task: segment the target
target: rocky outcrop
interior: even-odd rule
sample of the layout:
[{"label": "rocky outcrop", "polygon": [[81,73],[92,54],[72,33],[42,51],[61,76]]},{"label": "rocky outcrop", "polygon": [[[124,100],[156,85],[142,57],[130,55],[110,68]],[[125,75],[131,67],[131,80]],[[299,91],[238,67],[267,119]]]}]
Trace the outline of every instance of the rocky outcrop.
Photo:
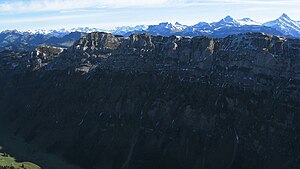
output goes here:
[{"label": "rocky outcrop", "polygon": [[23,52],[7,50],[0,52],[0,74],[6,74],[32,71],[38,70],[54,60],[65,49],[56,47],[51,46],[43,45],[38,47],[33,51],[23,51]]}]

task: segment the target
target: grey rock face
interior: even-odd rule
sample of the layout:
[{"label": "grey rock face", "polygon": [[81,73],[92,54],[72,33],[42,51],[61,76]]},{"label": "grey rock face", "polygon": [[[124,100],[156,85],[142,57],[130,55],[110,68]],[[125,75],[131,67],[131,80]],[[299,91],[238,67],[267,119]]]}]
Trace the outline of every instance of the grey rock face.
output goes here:
[{"label": "grey rock face", "polygon": [[78,71],[84,73],[99,69],[128,70],[151,71],[159,71],[164,72],[175,71],[182,76],[183,80],[204,81],[208,80],[213,83],[219,86],[223,86],[232,85],[255,90],[273,90],[275,94],[282,93],[299,100],[300,60],[300,40],[256,33],[251,33],[229,36],[225,38],[191,37],[183,37],[173,36],[169,37],[159,36],[154,36],[146,34],[134,34],[129,37],[116,36],[109,33],[103,33],[95,32],[87,35],[79,40],[71,47],[66,50],[60,48],[50,47],[38,47],[36,52],[10,53],[6,51],[2,52],[4,56],[8,55],[11,57],[2,57],[1,60],[3,70],[20,68],[19,70],[27,69],[36,70],[62,70],[69,69]]},{"label": "grey rock face", "polygon": [[[221,86],[228,85],[234,85],[247,88],[256,89],[265,89],[276,90],[273,92],[288,92],[285,90],[297,88],[300,78],[300,40],[286,38],[258,33],[252,33],[237,35],[233,35],[226,38],[190,37],[180,37],[174,36],[168,37],[143,34],[132,35],[128,37],[115,36],[111,34],[103,33],[92,33],[77,41],[74,45],[63,53],[48,66],[54,69],[76,68],[87,72],[96,68],[103,69],[130,70],[138,70],[145,71],[149,70],[164,71],[176,71],[184,76],[182,78],[187,79],[192,78],[199,81],[211,79],[211,82]],[[299,98],[298,90],[290,90],[292,97]]]},{"label": "grey rock face", "polygon": [[0,52],[0,73],[11,73],[11,72],[15,73],[31,71],[39,70],[40,69],[55,59],[65,49],[61,48],[43,45],[37,48],[33,51],[22,51],[24,52],[13,51],[7,50]]}]

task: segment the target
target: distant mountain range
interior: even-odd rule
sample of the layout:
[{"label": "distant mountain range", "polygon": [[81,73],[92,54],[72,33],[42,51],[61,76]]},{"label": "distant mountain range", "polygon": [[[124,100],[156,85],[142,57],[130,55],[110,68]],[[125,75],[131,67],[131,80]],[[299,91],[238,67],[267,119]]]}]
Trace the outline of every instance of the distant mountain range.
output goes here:
[{"label": "distant mountain range", "polygon": [[[219,21],[210,23],[204,22],[200,22],[196,24],[191,26],[183,25],[177,22],[174,24],[166,22],[161,23],[157,25],[150,25],[147,27],[145,26],[146,29],[129,31],[120,35],[128,36],[133,33],[148,33],[154,35],[161,35],[168,36],[172,35],[185,36],[198,36],[221,37],[225,37],[229,35],[242,33],[253,32],[259,32],[263,33],[276,35],[296,38],[300,38],[300,22],[292,19],[286,14],[282,14],[278,19],[264,23],[260,23],[249,18],[237,19],[230,16],[227,16]],[[114,31],[111,32],[114,33]]]},{"label": "distant mountain range", "polygon": [[16,30],[7,30],[0,33],[0,50],[9,49],[19,49],[30,48],[42,44],[46,44],[66,48],[71,46],[74,42],[87,33],[94,32],[109,32],[113,34],[125,36],[129,36],[132,34],[136,34],[145,33],[153,35],[172,36],[170,35],[183,36],[204,36],[220,38],[235,34],[253,32],[257,32],[294,38],[300,38],[300,21],[296,21],[292,19],[286,14],[282,14],[278,19],[264,23],[260,23],[249,18],[237,19],[230,16],[227,16],[219,21],[210,23],[202,22],[190,26],[181,24],[177,22],[174,24],[167,22],[163,22],[156,25],[148,25],[126,26],[117,27],[113,30],[109,30],[94,28],[82,27],[70,29],[48,30],[41,30],[21,32]]},{"label": "distant mountain range", "polygon": [[42,44],[46,44],[54,46],[66,48],[71,46],[74,42],[86,34],[85,32],[75,32],[67,33],[64,35],[55,36],[53,32],[45,34],[41,33],[20,32],[16,30],[8,30],[0,33],[0,51],[7,50],[15,50],[20,51],[25,50],[29,50],[38,46]]}]

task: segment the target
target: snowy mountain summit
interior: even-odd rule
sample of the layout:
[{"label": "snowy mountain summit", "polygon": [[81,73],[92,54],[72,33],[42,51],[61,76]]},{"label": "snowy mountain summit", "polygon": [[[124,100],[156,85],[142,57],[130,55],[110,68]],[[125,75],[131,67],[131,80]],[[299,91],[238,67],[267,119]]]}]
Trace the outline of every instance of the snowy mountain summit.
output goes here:
[{"label": "snowy mountain summit", "polygon": [[222,19],[218,22],[216,22],[212,23],[212,26],[216,28],[227,26],[227,27],[230,26],[228,27],[235,26],[241,26],[239,22],[237,20],[230,16],[226,16],[226,17]]},{"label": "snowy mountain summit", "polygon": [[240,19],[237,21],[241,24],[239,25],[262,25],[262,23],[260,23],[249,18],[242,18],[244,19]]},{"label": "snowy mountain summit", "polygon": [[284,13],[277,19],[272,21],[266,22],[268,23],[263,24],[264,26],[271,27],[281,32],[286,35],[290,35],[294,37],[300,37],[300,26],[299,22],[296,21],[291,19],[288,15]]}]

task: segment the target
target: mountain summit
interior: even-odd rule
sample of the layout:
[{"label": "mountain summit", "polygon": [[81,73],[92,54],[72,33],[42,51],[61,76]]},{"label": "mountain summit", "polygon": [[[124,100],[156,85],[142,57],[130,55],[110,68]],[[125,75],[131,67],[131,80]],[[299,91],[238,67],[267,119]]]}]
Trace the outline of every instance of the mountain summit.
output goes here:
[{"label": "mountain summit", "polygon": [[296,37],[300,37],[300,26],[299,22],[296,21],[291,19],[287,14],[283,13],[278,19],[272,21],[266,22],[268,23],[263,24],[264,26],[271,27],[283,33],[283,34],[292,36]]},{"label": "mountain summit", "polygon": [[218,22],[216,22],[212,23],[212,26],[216,28],[222,27],[225,26],[240,26],[240,24],[237,20],[230,16],[226,16],[226,17],[222,19]]},{"label": "mountain summit", "polygon": [[262,24],[249,18],[242,18],[244,19],[239,19],[238,22],[242,25],[262,25]]}]

